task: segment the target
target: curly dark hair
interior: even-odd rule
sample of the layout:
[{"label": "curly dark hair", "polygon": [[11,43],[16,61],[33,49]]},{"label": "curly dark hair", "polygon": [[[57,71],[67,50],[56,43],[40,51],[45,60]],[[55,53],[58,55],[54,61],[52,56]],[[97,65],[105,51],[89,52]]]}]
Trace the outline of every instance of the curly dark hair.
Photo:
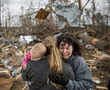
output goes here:
[{"label": "curly dark hair", "polygon": [[73,49],[74,48],[72,52],[72,55],[77,56],[81,56],[81,52],[80,45],[76,37],[71,34],[72,33],[66,32],[57,37],[57,43],[58,49],[61,42],[62,42],[66,43],[70,45],[72,45]]}]

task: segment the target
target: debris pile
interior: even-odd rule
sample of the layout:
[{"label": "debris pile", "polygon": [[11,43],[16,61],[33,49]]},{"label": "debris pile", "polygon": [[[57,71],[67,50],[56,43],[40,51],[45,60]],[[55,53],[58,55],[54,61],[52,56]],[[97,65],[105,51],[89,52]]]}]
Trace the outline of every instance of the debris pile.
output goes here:
[{"label": "debris pile", "polygon": [[[38,36],[37,37],[32,35],[17,35],[1,35],[0,40],[0,81],[2,81],[0,84],[0,90],[23,90],[21,89],[25,87],[24,82],[21,77],[21,63],[24,56],[29,49],[37,42],[41,40],[50,35],[55,35],[55,37],[56,37],[61,34],[65,31],[68,31],[75,35],[78,39],[82,48],[83,52],[83,56],[88,64],[93,74],[93,80],[95,84],[94,89],[95,90],[107,90],[106,85],[107,87],[107,81],[110,76],[110,42],[109,44],[110,37],[110,33],[106,34],[107,35],[102,35],[102,38],[98,38],[97,35],[97,34],[94,29],[82,29],[74,30],[74,28],[66,28],[65,30],[57,31],[55,29],[53,30],[46,26],[47,24],[40,25],[40,23],[35,30],[40,30],[34,33]],[[43,28],[45,29],[42,29]]]}]

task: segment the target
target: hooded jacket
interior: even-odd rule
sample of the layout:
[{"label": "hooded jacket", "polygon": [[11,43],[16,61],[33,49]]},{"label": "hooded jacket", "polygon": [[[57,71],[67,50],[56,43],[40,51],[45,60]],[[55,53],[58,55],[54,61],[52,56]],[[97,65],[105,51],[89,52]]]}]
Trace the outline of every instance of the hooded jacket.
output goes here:
[{"label": "hooded jacket", "polygon": [[[48,75],[50,71],[48,62],[47,58],[42,58],[41,60],[35,61],[30,61],[27,65],[26,71],[25,69],[22,73],[22,76],[25,81],[30,81],[31,83],[29,86],[29,90],[65,90],[65,88],[57,88],[51,84],[49,83],[48,82]],[[70,65],[65,63],[63,63],[63,72],[69,79],[74,80],[74,74]]]}]

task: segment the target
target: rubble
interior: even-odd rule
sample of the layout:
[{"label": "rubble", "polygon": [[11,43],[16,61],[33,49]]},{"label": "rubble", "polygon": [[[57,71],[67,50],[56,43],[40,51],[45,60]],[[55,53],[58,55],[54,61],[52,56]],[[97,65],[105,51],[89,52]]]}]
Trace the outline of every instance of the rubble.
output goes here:
[{"label": "rubble", "polygon": [[107,87],[100,86],[96,86],[97,89],[100,90],[108,90]]},{"label": "rubble", "polygon": [[9,70],[4,68],[0,68],[0,90],[10,90],[13,84],[13,82],[11,78],[10,71]]},{"label": "rubble", "polygon": [[19,42],[22,44],[28,44],[33,41],[37,39],[40,41],[41,40],[36,37],[37,36],[32,35],[34,36],[30,35],[25,36],[21,35],[19,38]]},{"label": "rubble", "polygon": [[[46,25],[48,24],[44,25],[39,25],[36,27],[34,28],[39,29],[35,35],[39,38],[36,38],[40,40],[50,35],[54,35],[54,37],[56,37],[62,34],[63,32],[68,31],[70,32],[78,38],[83,49],[82,49],[84,53],[83,52],[83,56],[88,64],[93,74],[93,80],[95,84],[94,89],[95,90],[106,90],[107,81],[110,76],[110,67],[109,69],[110,63],[110,55],[109,50],[110,52],[109,43],[109,34],[108,34],[105,36],[104,34],[102,38],[98,38],[95,32],[92,32],[96,30],[79,29],[74,31],[74,28],[67,28],[63,31],[60,31],[52,30],[48,27]],[[0,81],[4,81],[0,83],[0,90],[16,90],[20,90],[25,86],[21,76],[21,63],[23,58],[27,51],[31,49],[32,45],[33,45],[37,42],[32,41],[37,39],[35,38],[31,37],[31,35],[22,35],[17,36],[17,37],[13,35],[13,38],[10,38],[10,40],[8,35],[6,39],[6,35],[5,34],[5,38],[4,35],[0,38],[2,38],[0,42],[0,68],[2,68],[3,70],[0,69]],[[21,41],[18,39],[22,38]],[[28,38],[27,40],[27,36],[29,36]],[[4,89],[4,87],[8,87],[6,88]],[[25,44],[22,43],[26,42],[25,43]],[[34,42],[33,44],[31,43]],[[8,44],[7,42],[8,40]],[[32,35],[33,36],[33,33]]]},{"label": "rubble", "polygon": [[95,77],[93,77],[93,80],[95,84],[101,84],[101,80],[99,78]]},{"label": "rubble", "polygon": [[86,44],[85,47],[86,48],[89,50],[94,50],[96,48],[94,46],[90,44]]}]

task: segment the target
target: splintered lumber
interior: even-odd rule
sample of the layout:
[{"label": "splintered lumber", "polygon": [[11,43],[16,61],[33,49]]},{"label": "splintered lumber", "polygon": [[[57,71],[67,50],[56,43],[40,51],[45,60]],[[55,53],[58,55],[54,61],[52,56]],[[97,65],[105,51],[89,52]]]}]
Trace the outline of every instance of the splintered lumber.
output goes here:
[{"label": "splintered lumber", "polygon": [[44,10],[46,9],[41,8],[38,12],[36,16],[35,17],[36,19],[40,19],[45,20],[49,14],[51,12]]}]

